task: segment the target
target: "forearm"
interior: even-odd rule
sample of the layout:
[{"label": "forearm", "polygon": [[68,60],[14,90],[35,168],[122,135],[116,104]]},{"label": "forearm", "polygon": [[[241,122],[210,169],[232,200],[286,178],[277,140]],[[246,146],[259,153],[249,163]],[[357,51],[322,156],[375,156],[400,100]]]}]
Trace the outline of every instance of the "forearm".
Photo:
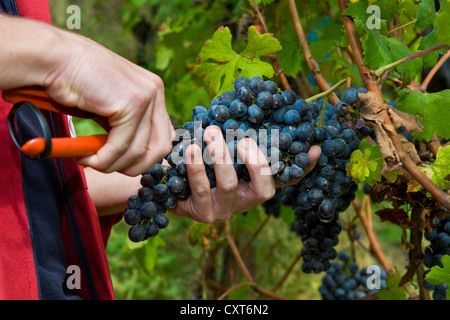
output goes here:
[{"label": "forearm", "polygon": [[58,40],[58,35],[61,31],[44,23],[34,21],[22,18],[12,17],[0,13],[0,69],[2,73],[0,77],[0,89],[3,90],[29,85],[43,85],[50,75],[57,67],[57,59],[53,58],[62,51],[57,48],[62,44]]},{"label": "forearm", "polygon": [[132,194],[136,194],[138,189],[141,187],[140,182],[140,177],[130,177],[116,172],[108,174],[102,173],[91,168],[85,168],[85,172],[89,194],[95,205],[100,216],[115,214],[125,210],[127,201]]}]

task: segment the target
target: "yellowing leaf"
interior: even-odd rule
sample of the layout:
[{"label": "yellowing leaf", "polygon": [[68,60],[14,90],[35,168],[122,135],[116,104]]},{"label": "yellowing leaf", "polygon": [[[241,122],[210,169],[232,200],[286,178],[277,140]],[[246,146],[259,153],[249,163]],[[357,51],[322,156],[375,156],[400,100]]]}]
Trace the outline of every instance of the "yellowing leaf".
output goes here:
[{"label": "yellowing leaf", "polygon": [[[434,182],[440,189],[445,190],[450,188],[450,181],[448,177],[450,177],[450,145],[448,146],[439,148],[437,152],[436,160],[429,166],[420,168],[427,176],[430,180]],[[415,180],[408,183],[408,192],[416,192],[422,190],[422,185]]]},{"label": "yellowing leaf", "polygon": [[421,168],[425,173],[437,186],[443,190],[450,188],[450,180],[447,178],[450,174],[450,145],[439,148],[437,152],[436,160],[433,164],[425,168]]},{"label": "yellowing leaf", "polygon": [[359,149],[354,151],[351,156],[349,162],[346,167],[347,175],[353,177],[353,180],[358,183],[367,183],[372,186],[377,182],[381,181],[381,167],[383,163],[383,158],[379,146],[370,145],[365,139],[361,141]]}]

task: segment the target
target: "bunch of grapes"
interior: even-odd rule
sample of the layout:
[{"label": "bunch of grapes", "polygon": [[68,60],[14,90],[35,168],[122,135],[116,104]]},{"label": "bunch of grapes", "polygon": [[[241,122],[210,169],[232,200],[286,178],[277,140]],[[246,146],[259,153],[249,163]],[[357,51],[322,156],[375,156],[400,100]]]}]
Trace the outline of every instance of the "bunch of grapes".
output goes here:
[{"label": "bunch of grapes", "polygon": [[[318,290],[324,300],[350,300],[362,298],[369,294],[378,292],[379,289],[370,289],[367,283],[371,275],[368,271],[368,268],[359,269],[358,263],[350,260],[349,256],[343,252],[338,253],[338,261],[333,261],[330,268],[322,279],[322,283]],[[384,270],[380,270],[380,279],[379,288],[382,289],[386,288],[387,272]]]},{"label": "bunch of grapes", "polygon": [[[280,90],[275,82],[255,76],[251,78],[239,77],[234,84],[234,90],[225,92],[212,100],[209,107],[197,106],[192,110],[192,119],[177,130],[177,141],[173,142],[173,150],[165,159],[143,174],[138,194],[130,197],[124,220],[131,225],[128,238],[137,242],[153,237],[168,224],[166,211],[175,206],[179,199],[185,199],[191,195],[184,157],[184,152],[189,145],[194,143],[201,147],[204,157],[209,154],[203,136],[204,130],[211,125],[218,126],[222,131],[232,158],[237,177],[250,181],[248,169],[238,155],[236,142],[247,137],[254,139],[267,158],[273,177],[286,186],[278,189],[275,197],[263,205],[275,216],[279,216],[280,204],[293,207],[297,219],[292,228],[301,236],[303,244],[303,271],[317,273],[329,269],[329,260],[336,258],[334,248],[341,229],[338,213],[346,209],[354,198],[357,185],[345,173],[345,167],[353,151],[359,147],[360,139],[358,135],[363,136],[373,133],[364,123],[355,119],[353,112],[358,106],[358,93],[363,91],[352,87],[344,90],[341,96],[342,101],[334,105],[325,102],[324,98],[309,102],[298,98],[292,90]],[[311,166],[312,160],[308,153],[312,145],[320,145],[322,152],[313,170],[305,176],[305,170]],[[203,159],[211,188],[216,186],[213,164]]]},{"label": "bunch of grapes", "polygon": [[[443,267],[441,260],[444,255],[450,255],[450,216],[446,216],[444,219],[440,220],[436,218],[435,221],[435,225],[431,231],[425,232],[424,237],[430,241],[430,245],[425,248],[425,257],[423,261],[425,267],[430,268],[424,272],[424,278],[433,266]],[[424,287],[428,290],[433,291],[432,295],[434,300],[446,300],[446,293],[448,289],[448,285],[444,283],[438,285],[434,285],[424,280]]]}]

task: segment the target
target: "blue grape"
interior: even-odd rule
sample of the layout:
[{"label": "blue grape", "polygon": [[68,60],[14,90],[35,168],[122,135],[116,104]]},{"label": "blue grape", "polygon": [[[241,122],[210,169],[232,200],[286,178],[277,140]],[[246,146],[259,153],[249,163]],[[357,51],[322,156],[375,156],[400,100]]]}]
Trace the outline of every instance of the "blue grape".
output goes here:
[{"label": "blue grape", "polygon": [[235,100],[231,103],[230,108],[230,114],[237,118],[241,118],[245,116],[247,112],[247,105],[241,101],[239,100]]},{"label": "blue grape", "polygon": [[343,102],[350,105],[357,101],[358,97],[358,91],[356,88],[350,87],[348,88],[346,88],[342,94],[341,98]]},{"label": "blue grape", "polygon": [[247,116],[247,120],[252,124],[261,124],[264,118],[264,113],[262,109],[262,108],[257,105],[251,105],[248,109]]},{"label": "blue grape", "polygon": [[284,120],[285,124],[289,126],[296,125],[300,122],[300,114],[294,109],[287,111],[284,116]]}]

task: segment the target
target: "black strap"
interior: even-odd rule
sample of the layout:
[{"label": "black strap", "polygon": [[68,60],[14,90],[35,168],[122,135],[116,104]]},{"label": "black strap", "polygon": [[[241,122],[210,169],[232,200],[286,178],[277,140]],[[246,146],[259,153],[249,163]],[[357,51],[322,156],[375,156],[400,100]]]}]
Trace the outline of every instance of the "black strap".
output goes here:
[{"label": "black strap", "polygon": [[0,0],[0,12],[4,12],[9,14],[18,16],[19,15],[17,7],[16,2],[15,0]]}]

